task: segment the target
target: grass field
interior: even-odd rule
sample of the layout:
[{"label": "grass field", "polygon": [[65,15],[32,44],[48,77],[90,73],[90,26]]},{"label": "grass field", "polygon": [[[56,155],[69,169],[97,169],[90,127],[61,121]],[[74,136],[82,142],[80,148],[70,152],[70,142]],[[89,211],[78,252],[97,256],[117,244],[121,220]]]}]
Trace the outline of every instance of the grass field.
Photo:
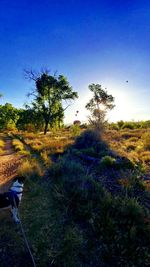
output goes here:
[{"label": "grass field", "polygon": [[[20,166],[18,172],[26,177],[25,187],[20,212],[22,222],[38,267],[59,266],[70,267],[107,266],[149,266],[150,260],[150,195],[149,190],[150,168],[150,129],[128,130],[124,129],[119,131],[108,130],[101,136],[91,130],[81,130],[79,137],[74,137],[70,130],[51,132],[46,135],[29,133],[15,133],[11,135],[13,145],[16,153],[24,152],[24,157]],[[11,221],[10,216],[3,213],[1,217],[1,247],[0,254],[2,267],[8,266],[5,261],[9,262],[9,266],[32,266],[19,231],[19,226],[15,226]],[[21,149],[15,149],[18,144]]]}]

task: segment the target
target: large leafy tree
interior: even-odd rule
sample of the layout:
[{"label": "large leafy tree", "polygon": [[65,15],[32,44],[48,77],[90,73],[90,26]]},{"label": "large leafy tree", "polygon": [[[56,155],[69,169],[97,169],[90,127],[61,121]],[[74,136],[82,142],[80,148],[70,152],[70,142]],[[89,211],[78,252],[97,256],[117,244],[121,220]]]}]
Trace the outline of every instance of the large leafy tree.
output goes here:
[{"label": "large leafy tree", "polygon": [[86,107],[91,113],[91,115],[89,118],[90,122],[96,129],[101,130],[102,130],[105,124],[106,120],[106,115],[107,111],[113,109],[115,105],[114,104],[114,98],[113,96],[108,94],[106,90],[107,89],[102,89],[101,85],[97,84],[93,84],[89,85],[89,87],[90,90],[93,94],[93,96],[87,104]]},{"label": "large leafy tree", "polygon": [[27,76],[35,82],[35,90],[29,95],[33,95],[34,99],[32,103],[33,108],[39,112],[43,117],[45,126],[44,127],[44,134],[46,134],[49,124],[52,128],[56,122],[57,121],[60,125],[60,123],[63,119],[64,115],[64,109],[62,104],[63,100],[67,101],[68,100],[73,100],[78,97],[77,92],[74,92],[68,81],[66,77],[62,75],[57,76],[55,75],[49,75],[48,71],[44,71],[36,76],[32,71],[26,72]]}]

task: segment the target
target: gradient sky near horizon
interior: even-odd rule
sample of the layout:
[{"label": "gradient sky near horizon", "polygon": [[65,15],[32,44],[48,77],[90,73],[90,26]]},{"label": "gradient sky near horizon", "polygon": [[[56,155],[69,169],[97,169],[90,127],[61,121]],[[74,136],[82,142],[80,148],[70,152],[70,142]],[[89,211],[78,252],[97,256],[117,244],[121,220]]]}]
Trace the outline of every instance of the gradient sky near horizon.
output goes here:
[{"label": "gradient sky near horizon", "polygon": [[[115,97],[116,108],[108,114],[109,121],[126,120],[143,120],[150,119],[150,1],[140,0],[102,0],[88,0],[84,1],[78,0],[36,0],[32,1],[26,0],[0,0],[0,91],[3,95],[2,104],[9,102],[18,107],[22,107],[25,102],[29,101],[26,96],[28,92],[35,86],[24,79],[23,69],[32,69],[38,71],[42,68],[48,68],[52,74],[56,71],[60,74],[64,74],[68,79],[74,90],[78,92],[79,98],[65,111],[65,122],[71,123],[76,118],[82,121],[86,121],[88,116],[85,106],[91,96],[87,86],[92,83],[98,83]],[[76,110],[79,110],[79,115],[75,117]]]}]

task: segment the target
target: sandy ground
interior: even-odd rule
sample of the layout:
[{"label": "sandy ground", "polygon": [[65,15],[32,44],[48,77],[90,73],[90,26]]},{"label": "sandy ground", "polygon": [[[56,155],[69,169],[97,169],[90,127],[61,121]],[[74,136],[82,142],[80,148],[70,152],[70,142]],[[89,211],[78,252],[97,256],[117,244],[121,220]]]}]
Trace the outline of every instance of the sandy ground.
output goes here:
[{"label": "sandy ground", "polygon": [[14,152],[12,148],[11,140],[10,138],[6,138],[5,140],[6,144],[5,146],[4,153],[0,155],[0,193],[7,191],[10,186],[11,186],[11,182],[13,178],[14,178],[17,173],[17,170],[21,162],[21,158],[24,156],[18,155]]}]

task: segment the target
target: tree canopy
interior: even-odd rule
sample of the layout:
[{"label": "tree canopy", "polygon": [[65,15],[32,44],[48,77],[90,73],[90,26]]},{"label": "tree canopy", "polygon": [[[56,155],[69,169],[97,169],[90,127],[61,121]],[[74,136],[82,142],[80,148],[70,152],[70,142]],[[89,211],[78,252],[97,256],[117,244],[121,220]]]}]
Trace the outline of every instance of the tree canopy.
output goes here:
[{"label": "tree canopy", "polygon": [[4,104],[6,105],[0,105],[0,128],[3,129],[10,129],[10,130],[15,128],[16,127],[16,123],[19,117],[18,115],[18,111],[15,107],[14,108],[12,104],[8,103]]},{"label": "tree canopy", "polygon": [[28,72],[28,77],[33,80],[34,80],[35,84],[35,88],[34,91],[29,94],[33,96],[34,98],[32,102],[32,107],[41,114],[44,120],[45,127],[44,128],[44,133],[45,135],[48,129],[48,125],[53,126],[57,124],[60,125],[60,124],[63,120],[64,116],[64,110],[67,108],[63,108],[63,106],[62,101],[73,100],[78,97],[77,92],[74,92],[68,81],[66,77],[62,75],[57,76],[55,75],[50,75],[46,70],[38,75],[36,75],[32,72]]},{"label": "tree canopy", "polygon": [[104,127],[106,115],[107,111],[113,109],[115,105],[114,104],[114,98],[113,96],[108,94],[106,90],[107,89],[102,89],[102,86],[98,84],[93,84],[89,85],[89,87],[90,91],[93,93],[93,97],[90,100],[86,105],[87,111],[88,109],[91,113],[91,115],[89,118],[91,124],[99,130],[103,128]]}]

